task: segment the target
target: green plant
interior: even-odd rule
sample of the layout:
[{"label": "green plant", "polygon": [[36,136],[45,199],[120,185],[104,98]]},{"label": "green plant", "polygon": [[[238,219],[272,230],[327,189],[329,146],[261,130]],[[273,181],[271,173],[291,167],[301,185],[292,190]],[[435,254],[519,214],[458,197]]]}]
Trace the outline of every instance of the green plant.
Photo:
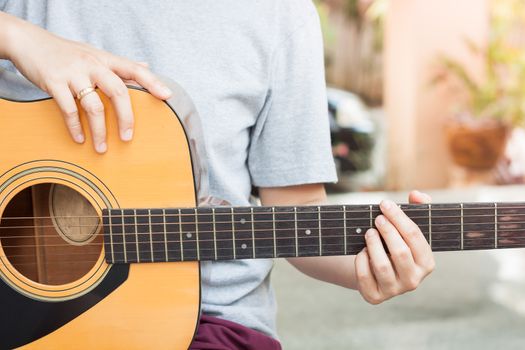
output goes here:
[{"label": "green plant", "polygon": [[[473,53],[482,57],[483,61],[483,72],[481,80],[473,78],[465,65],[450,57],[441,57],[440,61],[446,72],[456,78],[466,89],[469,98],[463,109],[474,117],[494,119],[513,126],[525,125],[525,43],[520,43],[513,40],[517,33],[523,34],[525,30],[525,3],[521,0],[497,0],[492,2],[491,28],[487,45],[483,48],[466,39],[467,46]],[[445,77],[441,75],[434,79],[434,82],[439,82]]]}]

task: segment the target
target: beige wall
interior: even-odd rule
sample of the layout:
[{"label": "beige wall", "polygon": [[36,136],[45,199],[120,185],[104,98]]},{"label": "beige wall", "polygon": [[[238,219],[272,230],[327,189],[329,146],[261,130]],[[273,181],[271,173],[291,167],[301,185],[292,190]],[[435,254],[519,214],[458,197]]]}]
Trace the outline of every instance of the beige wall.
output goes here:
[{"label": "beige wall", "polygon": [[443,135],[443,123],[451,113],[450,109],[458,99],[458,93],[444,87],[432,87],[429,82],[436,73],[437,58],[441,53],[454,57],[468,64],[474,72],[480,72],[480,62],[466,48],[465,37],[482,44],[486,39],[488,25],[488,0],[391,0],[385,28],[385,80],[384,89],[388,136],[388,164],[387,187],[391,189],[430,188],[443,187],[448,184],[451,164],[447,153]]}]

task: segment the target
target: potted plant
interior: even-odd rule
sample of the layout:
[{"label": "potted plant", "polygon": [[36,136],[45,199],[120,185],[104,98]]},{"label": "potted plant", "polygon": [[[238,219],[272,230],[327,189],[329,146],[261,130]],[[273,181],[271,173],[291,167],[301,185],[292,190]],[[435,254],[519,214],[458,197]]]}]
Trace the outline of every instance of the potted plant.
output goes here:
[{"label": "potted plant", "polygon": [[467,40],[468,48],[476,55],[481,56],[483,63],[482,79],[475,79],[464,65],[449,57],[441,57],[440,62],[444,70],[433,82],[439,82],[452,77],[464,87],[467,94],[467,100],[459,106],[455,106],[456,112],[446,125],[446,136],[453,161],[457,164],[472,170],[489,170],[493,168],[504,153],[508,137],[513,127],[523,125],[525,114],[525,50],[509,40],[516,29],[516,23],[525,12],[525,5],[515,0],[507,0],[493,3],[490,37],[484,49]]}]

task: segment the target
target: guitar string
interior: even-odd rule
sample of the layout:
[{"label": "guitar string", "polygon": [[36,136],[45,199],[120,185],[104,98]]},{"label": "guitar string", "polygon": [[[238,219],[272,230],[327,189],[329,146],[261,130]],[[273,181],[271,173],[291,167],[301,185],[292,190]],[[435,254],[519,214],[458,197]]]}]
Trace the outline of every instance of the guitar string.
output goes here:
[{"label": "guitar string", "polygon": [[[498,230],[506,231],[516,228],[516,225],[525,224],[525,221],[518,221],[498,220]],[[29,225],[27,226],[0,226],[0,235],[2,230],[25,229],[56,228],[54,225]],[[462,226],[460,222],[456,223],[436,223],[436,219],[434,218],[432,225],[423,223],[415,224],[422,229],[429,228],[431,225],[433,228],[442,227]],[[133,224],[128,224],[124,223],[125,227],[133,227],[135,232],[126,232],[125,235],[146,234],[150,234],[149,230],[146,232],[137,232],[138,228],[149,227],[149,223]],[[111,224],[96,225],[99,227],[106,228],[111,226],[115,228],[112,233],[114,235],[123,235],[123,232],[114,232],[116,228],[121,231],[123,223],[113,223]],[[493,228],[496,222],[492,221],[490,222],[469,222],[463,223],[464,227],[488,225]],[[347,232],[352,231],[369,229],[369,218],[364,226],[350,226],[346,225]],[[301,227],[300,230],[313,229],[318,230],[317,226],[318,221],[313,219],[304,219],[302,220],[297,220],[297,222],[304,222],[315,223],[315,227]],[[0,237],[1,239],[32,238],[37,237],[34,235],[13,235]],[[237,222],[234,223],[248,226],[252,223],[256,224],[261,223],[273,223],[273,220],[254,221],[248,220],[243,223]],[[232,229],[224,230],[204,230],[200,229],[199,233],[229,233]],[[177,234],[181,231],[178,227],[175,231],[170,231],[152,232],[151,235]],[[186,222],[182,222],[183,229],[184,233],[195,232],[195,229],[191,230],[184,226],[195,226],[195,223]],[[93,225],[68,225],[68,228],[93,227]],[[236,226],[236,231],[241,232],[251,233],[252,229],[244,229]],[[256,228],[252,232],[258,232],[269,231],[269,228]],[[215,223],[231,226],[232,221],[220,221]],[[344,229],[344,226],[333,226],[325,227],[325,229]],[[295,220],[275,220],[279,223],[289,223],[296,222]],[[295,230],[295,228],[288,228],[276,228],[276,231],[284,231]],[[57,233],[50,235],[37,235],[42,238],[51,237],[57,237]],[[333,221],[341,222],[341,219],[322,219],[322,222]],[[160,223],[152,223],[153,227],[161,226],[164,227],[164,222]],[[173,225],[180,226],[179,222],[173,223],[166,223],[166,225]],[[199,226],[211,224],[206,222],[199,222]],[[474,229],[469,231],[482,232],[484,230],[476,230]],[[355,219],[355,220],[366,221],[363,219]],[[347,222],[353,220],[347,218]],[[494,229],[485,232],[493,232]],[[102,233],[106,236],[110,233]],[[518,229],[525,229],[524,227]]]},{"label": "guitar string", "polygon": [[[247,254],[247,257],[239,257],[238,259],[276,258],[295,257],[296,256],[293,250],[295,247],[293,244],[286,246],[280,246],[279,249],[289,248],[291,252],[280,252],[277,257],[272,254],[268,256],[261,256],[253,258],[253,254]],[[494,249],[494,246],[466,249],[461,249],[458,244],[444,246],[434,247],[435,251],[449,251],[472,250],[481,250]],[[44,264],[49,263],[62,263],[67,262],[95,264],[99,259],[87,260],[70,259],[68,260],[51,261],[46,260]],[[11,264],[19,266],[26,265],[38,265],[38,262],[27,263],[15,262],[10,260],[15,256],[10,256],[0,255],[0,258],[8,259]],[[328,252],[324,250],[323,256],[345,256],[342,251],[330,251]],[[509,243],[499,249],[512,248],[523,248],[523,245],[516,243]],[[299,257],[305,257],[309,254],[314,254],[311,256],[319,256],[319,249],[300,254]],[[356,250],[360,250],[365,247],[365,243],[353,243],[350,248],[357,246]],[[87,253],[82,256],[92,256],[99,258],[101,254],[100,252],[97,253]],[[232,255],[217,255],[225,260],[233,260]],[[231,247],[220,247],[216,250],[229,251],[234,251]],[[201,248],[200,252],[214,252],[215,250],[211,248]],[[189,259],[185,261],[211,261],[215,258],[197,260],[195,255],[195,259]],[[340,244],[328,243],[322,246],[340,247]],[[152,252],[165,255],[166,250],[155,250]],[[301,248],[318,248],[318,245],[306,245]],[[149,262],[144,258],[145,254],[140,254],[142,262]],[[115,263],[127,263],[122,259],[116,259]],[[168,250],[168,252],[179,253],[179,250]],[[136,260],[130,259],[129,263],[136,263]],[[177,257],[172,262],[182,261]],[[250,251],[250,247],[246,247],[243,251]],[[237,247],[236,251],[238,255],[240,251]],[[67,254],[61,254],[61,256],[71,256]],[[272,249],[272,247],[263,247],[267,249]],[[354,255],[358,253],[354,252],[355,253],[346,255]],[[158,261],[165,261],[164,259]],[[36,255],[30,257],[36,257]]]},{"label": "guitar string", "polygon": [[[147,229],[145,232],[116,232],[113,230],[111,234],[106,232],[102,233],[96,233],[95,235],[111,236],[116,237],[127,235],[142,235],[163,236],[166,234],[180,234],[180,229],[178,228],[174,231],[149,232]],[[464,223],[463,226],[467,231],[476,233],[487,232],[494,232],[494,222],[484,223],[478,222],[476,223]],[[505,222],[503,223],[498,223],[498,231],[505,232],[509,232],[525,230],[525,227],[517,227],[518,225],[525,224],[525,222]],[[0,239],[23,239],[46,238],[56,238],[60,237],[58,233],[48,235],[20,235],[0,236]],[[422,234],[428,234],[424,229],[432,226],[433,228],[440,227],[452,227],[461,226],[461,223],[453,224],[439,224],[433,223],[432,225],[426,224],[419,224],[418,227],[422,229]],[[371,228],[367,226],[346,226],[347,236],[351,236],[357,234],[361,233],[356,231],[365,231]],[[261,232],[273,232],[273,229],[265,228],[248,229],[236,228],[236,232],[242,233]],[[221,234],[223,233],[228,234],[232,232],[231,229],[225,230],[205,230],[199,229],[199,233],[206,234]],[[332,226],[323,228],[326,230],[339,230],[343,231],[342,236],[344,235],[344,230],[345,226]],[[196,224],[183,223],[183,232],[184,234],[195,233],[195,229],[189,230],[184,226]],[[306,230],[318,230],[317,225],[310,227],[300,227],[298,231],[302,232]],[[468,229],[471,225],[479,227],[488,225],[491,229],[487,230],[472,229]],[[275,231],[295,231],[295,228],[290,227],[288,228],[275,228]],[[123,226],[120,224],[112,224],[112,226],[120,230]],[[447,234],[447,231],[443,232],[433,231],[437,234]],[[149,228],[149,225],[143,224],[142,228]],[[152,224],[153,227],[165,225],[159,224]],[[12,229],[9,227],[1,227],[1,229]],[[104,227],[109,227],[110,225],[100,225]],[[41,228],[38,225],[31,228]],[[49,228],[54,228],[54,226],[45,226]],[[140,225],[131,225],[135,228]],[[245,224],[251,224],[248,220]],[[375,225],[373,228],[378,229]],[[304,220],[311,222],[312,220]],[[176,226],[180,226],[177,222]]]},{"label": "guitar string", "polygon": [[[279,259],[284,258],[295,257],[295,254],[280,254],[277,258],[272,255],[251,257],[246,257],[238,258],[238,260],[247,259],[272,259],[274,258]],[[222,255],[217,255],[217,259],[213,258],[197,260],[196,259],[186,260],[185,261],[193,262],[202,261],[230,260],[232,260],[232,256]],[[439,250],[435,250],[435,252],[446,251],[460,251],[460,249],[454,246],[449,247],[440,247]],[[38,263],[11,263],[15,268],[18,266],[34,266]],[[127,261],[122,260],[108,264],[126,264],[137,263],[137,261]],[[166,261],[165,258],[154,261],[156,262],[183,262],[179,259],[171,260]],[[522,248],[522,246],[516,245],[511,245],[504,247],[507,249],[513,249]],[[316,252],[312,252],[311,255],[303,255],[299,257],[317,257],[320,255]],[[80,263],[91,263],[94,267],[95,261],[87,261],[73,261]],[[343,256],[343,254],[325,254],[321,256]],[[147,261],[141,260],[141,263],[148,263]],[[462,251],[471,251],[471,249],[465,249]],[[492,249],[490,248],[482,248],[485,249]]]},{"label": "guitar string", "polygon": [[[525,223],[525,221],[512,221],[505,218],[520,218],[525,217],[525,214],[517,214],[513,215],[503,214],[496,215],[481,215],[445,216],[433,216],[433,222],[432,226],[453,226],[460,225],[460,223],[443,223],[435,222],[441,219],[446,219],[477,218],[481,217],[502,219],[497,223],[502,224],[520,224]],[[65,225],[69,228],[76,228],[100,226],[109,227],[121,227],[122,225],[131,226],[149,226],[149,223],[126,223],[120,222],[100,225],[100,220],[97,224]],[[245,225],[243,224],[273,223],[274,220],[245,220],[242,224],[240,220],[234,221],[215,221],[215,224],[220,224],[231,225],[233,223]],[[23,225],[19,226],[0,226],[0,230],[46,228],[55,228],[55,225]],[[318,222],[318,219],[300,219],[296,220],[292,219],[276,220],[274,221],[279,223],[298,222]],[[179,221],[175,222],[152,222],[151,225],[179,225]],[[347,218],[345,222],[354,221],[364,221],[369,222],[369,212],[366,218]],[[343,221],[343,218],[322,218],[321,222],[339,221]],[[464,224],[477,225],[487,224],[494,225],[494,221],[490,222],[474,222],[468,222]],[[429,215],[418,217],[409,217],[412,221],[420,219],[424,219],[428,221]],[[199,225],[211,225],[214,221],[199,221]],[[195,225],[197,222],[182,222],[183,225]],[[429,224],[420,223],[418,226],[429,226]],[[119,217],[112,216],[113,219],[118,219]]]},{"label": "guitar string", "polygon": [[[71,247],[71,244],[63,243],[59,244],[31,244],[9,245],[1,245],[5,248],[44,247],[52,246],[55,247]],[[441,236],[446,235],[452,235],[457,238],[459,231],[454,231],[450,232],[433,232],[433,236],[432,243],[442,240],[453,240],[450,238],[438,238],[437,235]],[[525,237],[507,237],[501,235],[505,233],[524,232],[524,229],[508,229],[499,233],[498,240],[509,239],[520,239]],[[470,232],[474,234],[483,234],[487,233],[491,236],[485,238],[494,241],[494,230],[479,230]],[[238,240],[252,241],[263,240],[273,240],[273,237],[241,238],[239,236]],[[209,242],[218,241],[231,242],[233,239],[221,239],[216,237],[209,239],[199,239],[199,242]],[[321,238],[336,238],[343,239],[345,235],[325,235],[321,234]],[[303,232],[298,238],[304,240],[320,236],[315,234],[306,236]],[[349,235],[347,233],[347,238],[364,237],[363,233],[354,233]],[[100,243],[89,243],[83,246],[102,246],[106,244],[102,242]],[[468,238],[469,231],[464,236],[464,240],[468,239],[475,240],[483,239],[479,237]],[[126,236],[135,236],[138,234],[150,235],[148,231],[147,233],[126,233]],[[288,237],[276,237],[277,240],[291,239],[295,239],[295,235]],[[113,233],[113,238],[121,238],[125,234],[119,233]],[[197,242],[189,237],[186,239],[183,238],[182,242]],[[113,242],[112,246],[124,245],[126,243],[120,242]],[[180,240],[168,240],[167,243],[180,243]],[[180,235],[179,231],[175,232],[166,232],[169,234]],[[153,241],[151,242],[162,244],[165,240]],[[213,231],[204,232],[200,230],[200,234],[208,233],[213,234]],[[149,240],[142,242],[138,241],[138,243],[150,244]],[[294,229],[276,229],[278,230],[295,231]],[[248,234],[252,232],[251,230],[241,230]],[[129,244],[135,244],[138,240],[133,240]],[[310,229],[306,228],[301,230],[309,230],[313,232],[314,228]],[[331,229],[339,229],[338,227],[324,229],[326,230]],[[17,237],[3,237],[2,240],[6,238],[19,238]],[[258,231],[273,232],[268,230],[260,230]],[[236,230],[236,235],[242,232]],[[52,236],[58,239],[59,236]],[[222,231],[230,233],[232,231]],[[29,238],[35,238],[34,235]],[[183,232],[186,234],[190,232]]]},{"label": "guitar string", "polygon": [[[369,205],[366,205],[367,209],[342,210],[342,206],[321,206],[323,210],[319,211],[315,210],[309,211],[301,211],[297,214],[338,213],[356,213],[367,214],[370,212]],[[183,208],[151,208],[152,211],[157,210],[176,211],[172,213],[166,213],[166,216],[179,216],[178,210],[188,210],[193,213],[181,213],[181,216],[186,216],[195,217],[195,208],[199,210],[211,210],[210,207],[185,207]],[[76,216],[59,216],[11,217],[5,219],[18,220],[65,218],[99,218],[102,216],[94,215],[78,215]],[[428,204],[416,204],[412,206],[409,204],[400,204],[404,212],[428,212]],[[266,211],[259,208],[263,208],[267,210],[271,210],[272,207],[231,207],[238,210],[240,209],[249,210],[249,208],[257,208],[254,212],[255,215],[271,215],[272,211]],[[458,205],[458,208],[439,208],[440,205],[448,205],[446,204],[432,204],[432,213],[443,211],[461,210],[460,204],[453,203],[449,205]],[[513,209],[525,209],[525,204],[521,203],[515,206],[507,206],[511,203],[502,203],[497,206],[498,210]],[[481,207],[468,207],[467,205],[472,204],[476,205],[478,203],[465,203],[463,211],[472,210],[494,210],[495,206]],[[132,209],[111,209],[112,217],[136,217],[133,214],[118,215],[116,211],[134,210]],[[216,215],[231,215],[230,207],[219,207],[215,207],[216,209],[224,209],[225,212],[216,211]],[[273,207],[276,208],[289,208],[291,211],[275,211],[275,214],[293,214],[293,207],[287,206],[285,207]],[[234,212],[234,215],[252,215],[249,211],[247,212]],[[380,211],[379,205],[373,204],[372,211]],[[314,209],[318,207],[314,206],[297,206],[297,208],[309,208]],[[208,213],[198,211],[198,215],[212,215],[211,211]],[[137,217],[148,217],[148,214],[139,214]],[[152,216],[163,217],[162,213],[150,215]],[[351,208],[351,205],[347,205],[346,208]],[[335,210],[326,210],[331,207]],[[138,208],[135,210],[148,210]],[[402,206],[410,206],[404,208]],[[102,217],[110,217],[107,215]]]},{"label": "guitar string", "polygon": [[[96,252],[80,252],[58,253],[51,253],[45,255],[54,256],[59,256],[63,255],[67,256],[72,255],[100,255],[100,249]],[[484,241],[493,242],[493,238],[487,237],[485,238],[465,238],[463,242],[468,242],[470,241],[475,242]],[[454,241],[458,241],[458,239],[438,239],[433,243],[438,243]],[[353,242],[347,243],[347,246],[363,245],[365,241],[363,240],[360,242]],[[305,244],[299,244],[299,248],[308,247],[319,247],[319,245]],[[35,256],[32,254],[17,254],[13,255],[9,255],[10,257],[25,256]],[[328,242],[322,245],[343,246],[343,244],[337,243],[330,243]],[[238,241],[243,243],[246,242],[252,242],[252,239],[243,239],[241,237]],[[139,253],[149,252],[149,242],[139,242],[139,244],[148,244],[148,251],[140,251]],[[294,247],[296,246],[277,245],[278,248]],[[231,245],[228,247],[220,247],[217,249],[234,249]],[[166,252],[165,248],[160,250],[153,250],[157,253]],[[168,249],[167,252],[180,252],[180,250]],[[168,241],[168,243],[176,243],[177,246],[180,242],[178,241]],[[281,240],[293,240],[296,238],[281,238]],[[271,248],[274,246],[259,247],[256,244],[256,248]],[[214,250],[211,248],[203,248],[199,250]],[[87,247],[85,246],[80,247],[76,246],[71,246],[79,249]],[[222,242],[231,242],[231,240],[222,240]],[[101,245],[92,245],[88,247],[97,247]],[[186,241],[182,243],[195,243],[195,241],[190,242]],[[164,244],[164,242],[152,242],[155,243]],[[136,243],[134,242],[128,242],[131,245]],[[525,239],[525,237],[521,237],[517,239]],[[136,253],[136,251],[129,251],[132,253]],[[297,237],[300,239],[306,237]],[[122,252],[114,252],[117,253],[124,253]],[[197,250],[192,248],[191,248],[193,250]]]}]

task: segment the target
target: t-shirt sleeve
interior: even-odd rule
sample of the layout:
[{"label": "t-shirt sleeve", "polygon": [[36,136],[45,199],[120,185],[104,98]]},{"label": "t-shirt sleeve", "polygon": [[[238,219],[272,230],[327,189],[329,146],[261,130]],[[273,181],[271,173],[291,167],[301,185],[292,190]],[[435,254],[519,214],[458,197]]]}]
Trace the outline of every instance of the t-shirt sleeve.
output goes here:
[{"label": "t-shirt sleeve", "polygon": [[261,187],[274,187],[314,183],[336,182],[337,178],[331,150],[323,56],[323,45],[318,14],[312,9],[306,20],[284,39],[274,52],[272,59],[272,67],[269,90],[266,102],[252,130],[248,161],[248,165],[254,186]]}]

